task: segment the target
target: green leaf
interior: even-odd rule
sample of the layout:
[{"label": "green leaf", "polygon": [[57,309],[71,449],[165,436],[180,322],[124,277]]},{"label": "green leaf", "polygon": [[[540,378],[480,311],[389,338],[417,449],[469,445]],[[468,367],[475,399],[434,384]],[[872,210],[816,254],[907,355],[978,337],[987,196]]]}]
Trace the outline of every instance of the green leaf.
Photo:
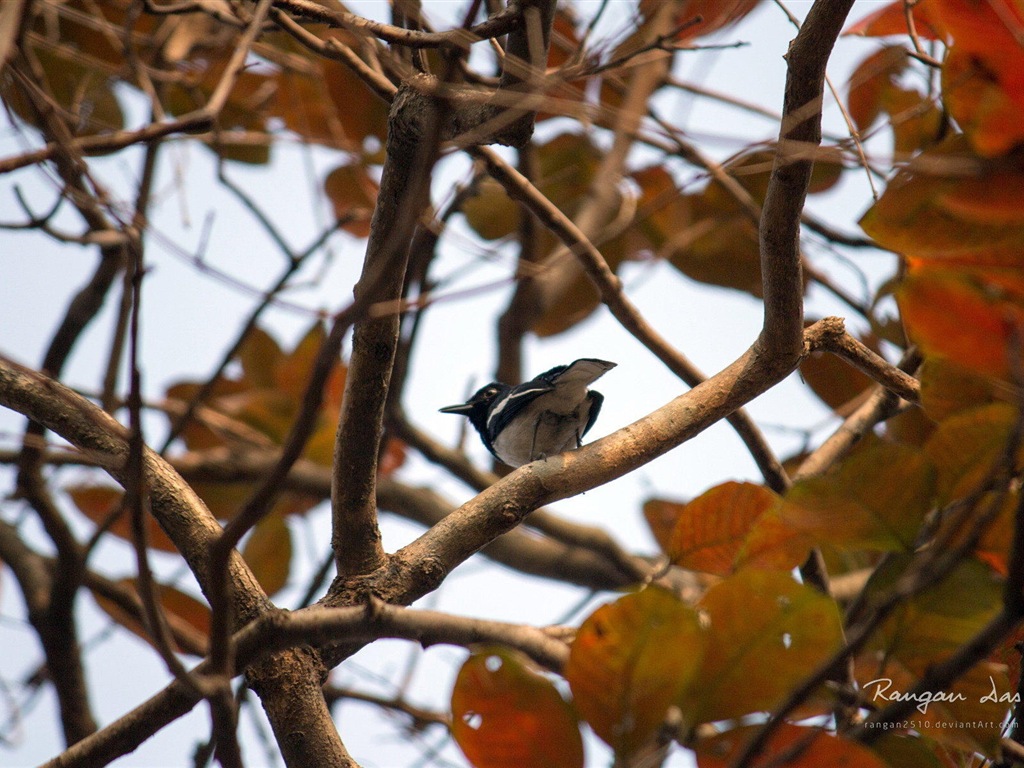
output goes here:
[{"label": "green leaf", "polygon": [[978,490],[1004,452],[1016,420],[1016,408],[1006,403],[991,403],[954,414],[940,423],[925,446],[925,450],[938,470],[938,489],[940,503],[944,504]]},{"label": "green leaf", "polygon": [[810,587],[796,583],[788,573],[747,569],[740,572],[711,587],[698,604],[707,621],[707,649],[698,675],[687,694],[687,706],[694,709],[694,722],[708,722],[735,718],[755,712],[771,710],[797,685],[839,648],[842,642],[842,626],[837,605],[833,600]]},{"label": "green leaf", "polygon": [[848,549],[866,548],[884,551],[913,548],[918,531],[932,505],[935,491],[935,472],[925,454],[910,446],[880,443],[852,454],[831,473],[797,482],[786,495],[781,514],[786,524],[820,541]]}]

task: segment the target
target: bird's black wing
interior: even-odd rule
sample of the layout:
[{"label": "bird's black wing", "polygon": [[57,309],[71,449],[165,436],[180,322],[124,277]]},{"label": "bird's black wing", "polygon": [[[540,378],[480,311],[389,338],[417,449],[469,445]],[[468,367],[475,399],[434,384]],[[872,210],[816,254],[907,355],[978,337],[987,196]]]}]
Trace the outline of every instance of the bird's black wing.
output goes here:
[{"label": "bird's black wing", "polygon": [[597,419],[604,401],[604,396],[600,393],[591,389],[588,393],[588,398],[590,401],[590,407],[587,422],[580,434],[580,438],[586,435]]},{"label": "bird's black wing", "polygon": [[492,404],[487,415],[486,428],[491,442],[511,423],[522,410],[539,397],[555,388],[554,384],[540,376],[530,381],[512,388],[506,395],[495,400]]}]

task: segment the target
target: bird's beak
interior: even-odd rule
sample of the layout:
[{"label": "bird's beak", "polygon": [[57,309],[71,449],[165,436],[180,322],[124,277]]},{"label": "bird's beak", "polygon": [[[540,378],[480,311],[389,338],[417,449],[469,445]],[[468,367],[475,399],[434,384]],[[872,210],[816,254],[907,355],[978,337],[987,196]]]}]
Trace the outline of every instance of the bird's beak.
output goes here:
[{"label": "bird's beak", "polygon": [[439,409],[439,412],[446,413],[465,415],[471,411],[473,406],[469,403],[461,404],[449,406]]}]

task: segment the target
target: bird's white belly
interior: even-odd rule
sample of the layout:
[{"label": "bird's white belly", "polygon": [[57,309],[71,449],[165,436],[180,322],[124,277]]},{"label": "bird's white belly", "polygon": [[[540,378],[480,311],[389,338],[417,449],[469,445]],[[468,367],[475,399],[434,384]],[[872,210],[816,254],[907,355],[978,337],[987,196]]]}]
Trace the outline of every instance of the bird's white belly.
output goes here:
[{"label": "bird's white belly", "polygon": [[587,422],[591,404],[586,400],[573,409],[561,414],[550,410],[550,402],[532,404],[499,434],[493,443],[496,454],[509,466],[518,466],[578,447],[581,434]]}]

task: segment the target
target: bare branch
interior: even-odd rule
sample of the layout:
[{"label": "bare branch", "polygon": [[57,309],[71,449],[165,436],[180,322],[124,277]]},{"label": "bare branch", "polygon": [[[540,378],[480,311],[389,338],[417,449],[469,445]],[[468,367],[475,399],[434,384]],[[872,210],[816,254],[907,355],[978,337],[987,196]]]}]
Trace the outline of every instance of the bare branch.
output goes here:
[{"label": "bare branch", "polygon": [[815,2],[787,54],[788,64],[782,123],[772,171],[762,211],[760,230],[763,290],[765,313],[764,328],[757,344],[782,360],[801,356],[803,343],[802,281],[800,263],[800,221],[809,183],[814,153],[821,140],[821,115],[826,65],[832,49],[852,4],[852,0],[832,0],[828,2]]},{"label": "bare branch", "polygon": [[425,647],[441,643],[465,646],[485,642],[497,642],[519,649],[543,666],[553,671],[560,671],[568,657],[568,645],[537,628],[519,624],[462,617],[441,612],[401,608],[374,599],[365,606],[329,609],[313,607],[294,612],[275,612],[252,624],[238,634],[237,639],[240,658],[265,655],[270,651],[302,644],[319,645],[333,642],[365,640],[389,637],[415,640]]},{"label": "bare branch", "polygon": [[[388,390],[399,337],[399,317],[395,314],[358,321],[354,327],[352,349],[335,448],[332,541],[340,576],[364,574],[380,566],[384,559],[376,517],[375,478]],[[408,250],[416,222],[428,201],[429,184],[440,141],[440,106],[411,87],[400,92],[393,103],[388,134],[387,154],[362,273],[355,291],[357,301],[367,306],[398,301],[401,295],[408,258]]]},{"label": "bare branch", "polygon": [[816,326],[818,331],[807,339],[809,351],[823,350],[834,354],[846,360],[890,391],[912,404],[920,401],[920,383],[912,376],[887,361],[858,340],[847,333],[838,318],[832,318],[829,323],[819,322]]}]

